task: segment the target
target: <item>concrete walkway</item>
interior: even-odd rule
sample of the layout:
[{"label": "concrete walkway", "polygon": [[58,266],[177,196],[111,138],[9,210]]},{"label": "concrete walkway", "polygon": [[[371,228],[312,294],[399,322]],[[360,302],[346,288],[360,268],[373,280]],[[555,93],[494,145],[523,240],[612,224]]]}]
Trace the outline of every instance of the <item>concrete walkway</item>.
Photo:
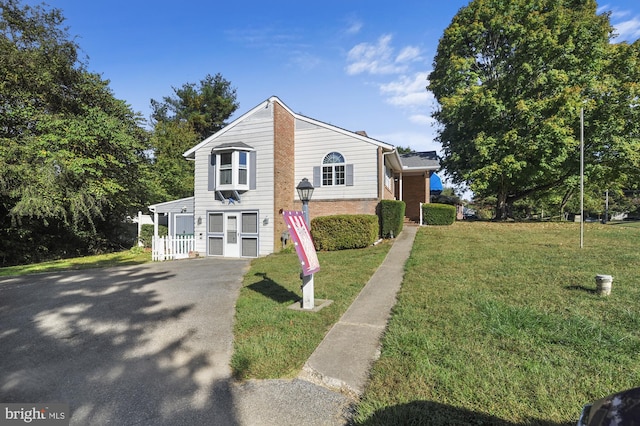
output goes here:
[{"label": "concrete walkway", "polygon": [[384,332],[403,279],[405,263],[409,256],[417,230],[417,226],[405,226],[381,265],[346,312],[330,331],[305,364],[300,378],[319,384],[353,397],[359,397],[363,392],[368,379],[371,365],[379,357],[380,339]]},{"label": "concrete walkway", "polygon": [[234,384],[233,391],[237,418],[240,425],[307,425],[340,426],[348,424],[354,407],[365,388],[373,362],[378,358],[380,350],[380,339],[384,332],[402,282],[405,263],[410,253],[417,230],[417,226],[405,225],[383,262],[342,317],[332,328],[305,364],[302,372],[293,380],[254,380]]}]

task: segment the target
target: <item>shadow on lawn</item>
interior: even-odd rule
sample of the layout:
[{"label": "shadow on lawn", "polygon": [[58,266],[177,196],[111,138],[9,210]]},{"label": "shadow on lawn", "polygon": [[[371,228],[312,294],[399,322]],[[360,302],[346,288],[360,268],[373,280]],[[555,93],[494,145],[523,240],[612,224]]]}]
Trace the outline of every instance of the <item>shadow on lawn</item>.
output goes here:
[{"label": "shadow on lawn", "polygon": [[580,285],[570,285],[565,287],[568,290],[576,290],[581,291],[592,294],[596,294],[598,290]]},{"label": "shadow on lawn", "polygon": [[300,295],[293,292],[287,289],[268,277],[266,273],[261,273],[259,272],[254,275],[259,276],[263,279],[246,287],[261,294],[273,300],[278,303],[292,303],[300,299]]},{"label": "shadow on lawn", "polygon": [[354,424],[361,426],[388,425],[421,425],[444,426],[475,425],[508,426],[564,426],[575,425],[575,422],[560,423],[539,419],[528,419],[521,423],[515,423],[497,417],[431,401],[414,401],[410,403],[385,408],[374,413],[372,417],[363,422]]}]

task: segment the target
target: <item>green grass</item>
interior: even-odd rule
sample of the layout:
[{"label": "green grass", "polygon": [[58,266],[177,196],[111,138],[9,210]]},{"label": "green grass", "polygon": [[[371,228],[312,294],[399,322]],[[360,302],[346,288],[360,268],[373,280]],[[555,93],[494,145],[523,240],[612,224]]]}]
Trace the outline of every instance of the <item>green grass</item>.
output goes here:
[{"label": "green grass", "polygon": [[[522,224],[460,223],[447,227],[426,227],[419,230],[406,270],[405,278],[385,337],[381,356],[374,366],[371,380],[358,408],[356,425],[425,424],[568,425],[576,422],[583,405],[611,393],[640,385],[640,276],[639,228],[615,225],[586,224],[583,250],[579,246],[579,224],[553,223]],[[594,278],[596,274],[614,275],[610,297],[598,296]]]},{"label": "green grass", "polygon": [[0,276],[25,275],[34,273],[51,272],[66,270],[74,270],[123,265],[127,265],[145,263],[151,261],[151,253],[136,249],[133,249],[125,251],[106,254],[58,260],[28,265],[13,266],[0,268]]},{"label": "green grass", "polygon": [[234,351],[231,366],[235,376],[241,379],[295,377],[333,324],[337,322],[382,262],[390,247],[390,242],[384,242],[376,246],[360,249],[318,253],[321,268],[314,278],[314,295],[316,300],[321,299],[333,300],[332,304],[317,312],[296,311],[287,308],[301,298],[300,267],[296,253],[280,253],[253,260],[249,272],[245,275],[243,285],[236,306],[236,317],[234,333]]}]

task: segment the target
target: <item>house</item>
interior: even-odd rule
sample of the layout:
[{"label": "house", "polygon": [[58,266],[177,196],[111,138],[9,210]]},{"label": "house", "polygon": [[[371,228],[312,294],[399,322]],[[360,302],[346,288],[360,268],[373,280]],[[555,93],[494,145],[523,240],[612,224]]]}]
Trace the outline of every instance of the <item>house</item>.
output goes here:
[{"label": "house", "polygon": [[[149,206],[157,225],[161,215],[167,219],[170,235],[192,232],[195,238],[195,249],[200,255],[232,257],[257,257],[281,250],[287,229],[281,215],[284,210],[302,210],[295,186],[306,177],[315,188],[309,207],[311,217],[338,214],[375,214],[380,200],[406,198],[412,202],[429,202],[429,176],[440,167],[434,152],[404,165],[402,158],[392,145],[370,138],[364,131],[353,132],[295,113],[277,97],[271,97],[183,154],[186,159],[195,162],[194,197]],[[417,183],[427,186],[414,189]]]}]

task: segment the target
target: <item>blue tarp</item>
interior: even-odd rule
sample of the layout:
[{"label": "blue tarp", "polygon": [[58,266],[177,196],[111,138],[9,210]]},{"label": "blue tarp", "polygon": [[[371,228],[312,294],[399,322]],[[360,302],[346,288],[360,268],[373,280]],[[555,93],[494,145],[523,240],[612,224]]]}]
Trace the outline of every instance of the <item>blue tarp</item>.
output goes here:
[{"label": "blue tarp", "polygon": [[439,176],[437,176],[434,172],[430,177],[430,192],[433,193],[438,192],[442,192],[443,188],[442,182]]}]

